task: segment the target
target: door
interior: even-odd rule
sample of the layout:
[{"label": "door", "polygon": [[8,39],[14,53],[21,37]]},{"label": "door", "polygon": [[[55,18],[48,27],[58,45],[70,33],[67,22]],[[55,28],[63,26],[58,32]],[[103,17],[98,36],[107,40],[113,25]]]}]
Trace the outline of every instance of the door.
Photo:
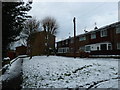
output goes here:
[{"label": "door", "polygon": [[101,50],[107,50],[107,44],[101,44],[100,48],[101,46]]}]

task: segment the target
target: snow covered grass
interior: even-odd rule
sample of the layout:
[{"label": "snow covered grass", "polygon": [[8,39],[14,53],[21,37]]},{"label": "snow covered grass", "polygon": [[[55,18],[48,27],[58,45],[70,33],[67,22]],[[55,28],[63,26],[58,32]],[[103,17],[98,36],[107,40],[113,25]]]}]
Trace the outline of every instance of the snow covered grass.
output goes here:
[{"label": "snow covered grass", "polygon": [[75,88],[79,87],[88,88],[94,87],[103,88],[118,88],[118,59],[107,59],[85,58],[75,58],[77,59],[65,57],[51,56],[48,57],[44,56],[36,56],[29,60],[29,58],[24,58],[23,63],[23,85],[22,83],[23,88],[62,88]]}]

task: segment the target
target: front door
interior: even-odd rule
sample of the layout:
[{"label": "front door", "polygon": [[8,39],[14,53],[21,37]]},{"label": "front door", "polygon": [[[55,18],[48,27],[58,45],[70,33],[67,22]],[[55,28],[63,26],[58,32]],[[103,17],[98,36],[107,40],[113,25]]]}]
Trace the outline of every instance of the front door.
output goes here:
[{"label": "front door", "polygon": [[107,50],[107,44],[101,44],[101,50]]}]

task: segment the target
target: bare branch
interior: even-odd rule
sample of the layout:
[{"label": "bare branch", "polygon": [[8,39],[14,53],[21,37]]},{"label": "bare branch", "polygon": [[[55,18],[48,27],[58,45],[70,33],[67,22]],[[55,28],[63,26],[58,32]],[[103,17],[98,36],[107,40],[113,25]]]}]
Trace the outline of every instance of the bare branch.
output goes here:
[{"label": "bare branch", "polygon": [[24,27],[20,35],[20,37],[22,41],[22,43],[26,44],[24,43],[27,42],[28,38],[30,38],[30,35],[33,33],[38,31],[39,30],[40,22],[41,21],[39,21],[35,18],[31,18],[33,19],[26,20],[24,26],[22,27]]},{"label": "bare branch", "polygon": [[40,22],[42,22],[42,26],[45,32],[49,32],[51,34],[55,35],[57,33],[58,25],[55,18],[51,17],[47,17],[45,18]]}]

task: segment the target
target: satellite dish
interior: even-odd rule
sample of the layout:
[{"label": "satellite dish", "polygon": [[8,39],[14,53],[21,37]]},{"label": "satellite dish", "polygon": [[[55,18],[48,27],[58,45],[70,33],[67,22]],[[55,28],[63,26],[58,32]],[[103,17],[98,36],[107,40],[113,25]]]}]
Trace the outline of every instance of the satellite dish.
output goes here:
[{"label": "satellite dish", "polygon": [[95,26],[94,30],[98,29],[97,24],[95,21]]},{"label": "satellite dish", "polygon": [[89,31],[87,31],[85,26],[84,32],[87,33]]}]

